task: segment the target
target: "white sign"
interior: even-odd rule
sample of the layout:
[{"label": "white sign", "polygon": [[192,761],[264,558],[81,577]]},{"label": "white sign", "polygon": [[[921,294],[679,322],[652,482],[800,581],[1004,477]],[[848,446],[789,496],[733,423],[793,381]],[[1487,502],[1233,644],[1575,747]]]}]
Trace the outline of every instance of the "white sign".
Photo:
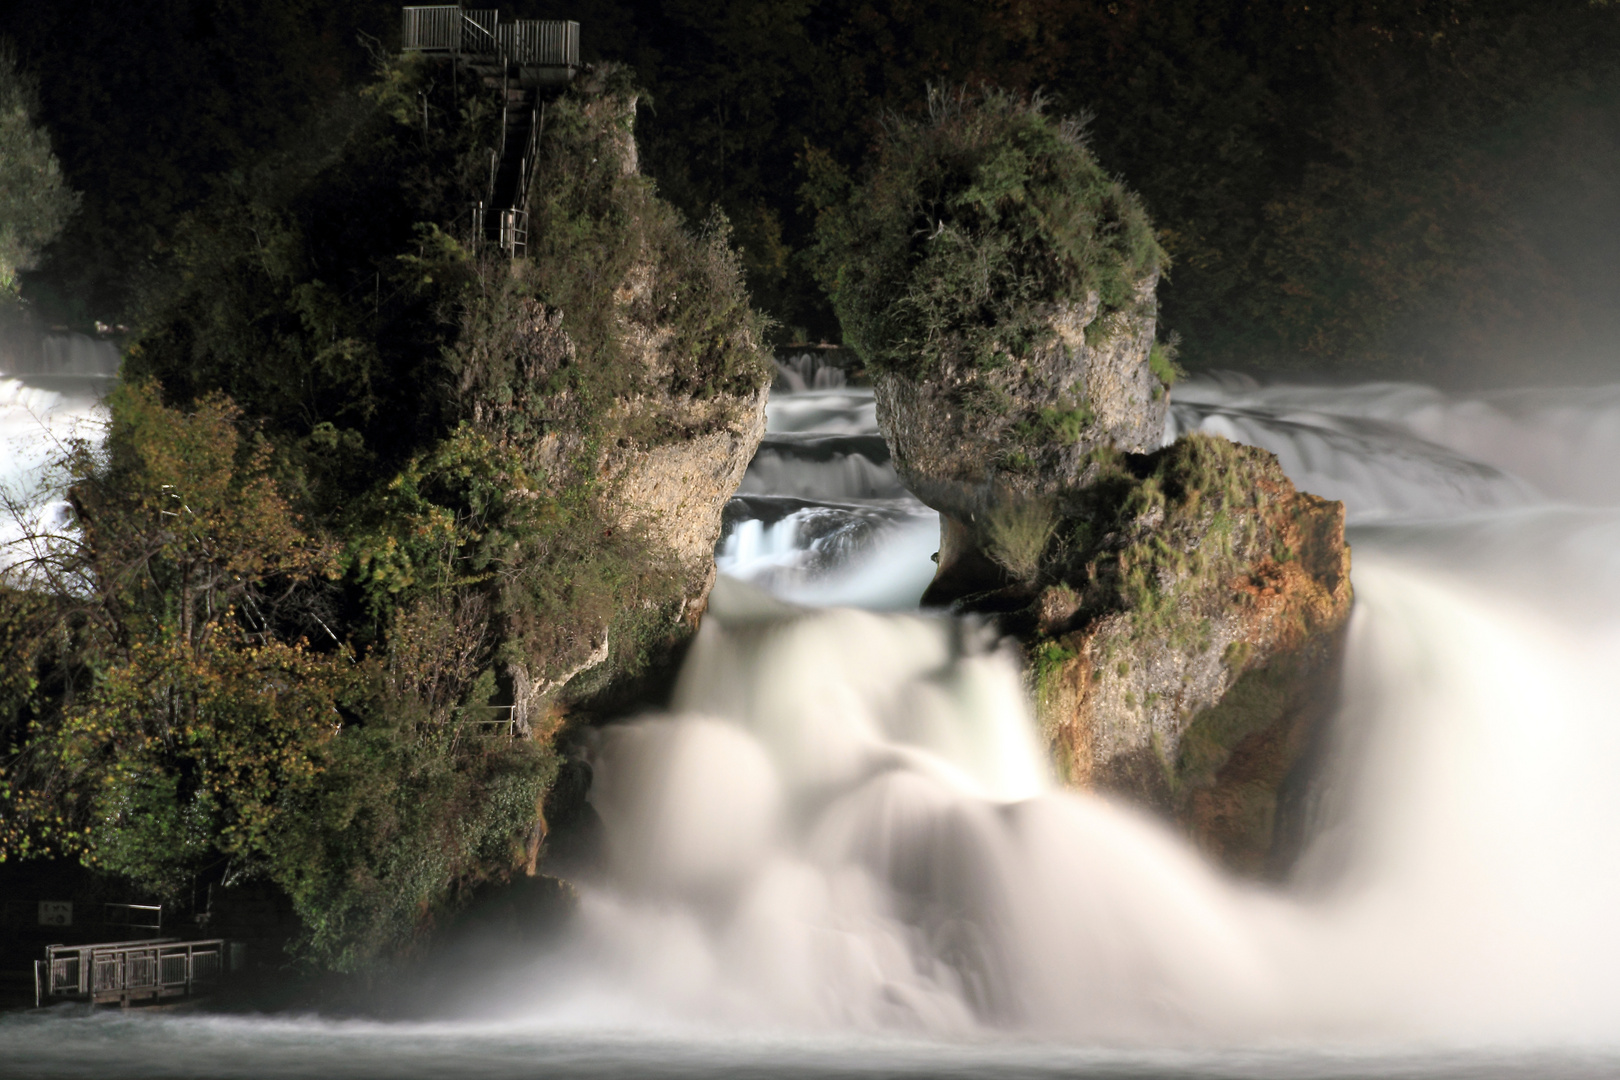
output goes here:
[{"label": "white sign", "polygon": [[40,901],[38,907],[38,920],[40,926],[72,926],[72,901]]}]

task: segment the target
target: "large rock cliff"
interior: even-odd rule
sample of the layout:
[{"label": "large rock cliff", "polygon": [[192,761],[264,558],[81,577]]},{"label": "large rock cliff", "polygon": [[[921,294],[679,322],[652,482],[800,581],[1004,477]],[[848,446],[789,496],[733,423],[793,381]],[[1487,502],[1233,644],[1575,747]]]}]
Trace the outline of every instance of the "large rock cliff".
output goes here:
[{"label": "large rock cliff", "polygon": [[[770,364],[723,222],[692,233],[639,172],[634,130],[637,93],[623,71],[606,66],[593,70],[549,109],[531,195],[531,250],[492,304],[495,345],[467,371],[494,371],[511,393],[469,380],[470,394],[504,439],[521,444],[555,491],[578,490],[589,500],[603,546],[624,543],[629,563],[616,572],[626,585],[602,607],[571,605],[567,627],[509,658],[517,718],[537,724],[542,703],[572,684],[566,696],[597,695],[620,673],[633,673],[662,642],[693,628],[713,585],[722,514],[763,436]],[[525,417],[518,433],[511,431],[512,416]]]},{"label": "large rock cliff", "polygon": [[922,602],[990,615],[1024,644],[1040,717],[1058,771],[1070,784],[1111,792],[1173,816],[1213,855],[1246,872],[1265,872],[1288,858],[1292,798],[1317,723],[1328,707],[1350,596],[1342,507],[1295,491],[1270,454],[1196,434],[1161,449],[1174,367],[1169,347],[1155,342],[1155,291],[1164,261],[1139,203],[1093,161],[1074,125],[1050,120],[1035,105],[991,92],[980,97],[934,95],[927,121],[892,125],[869,178],[822,221],[823,275],[851,343],[874,372],[879,422],[902,481],[942,516],[938,570]]}]

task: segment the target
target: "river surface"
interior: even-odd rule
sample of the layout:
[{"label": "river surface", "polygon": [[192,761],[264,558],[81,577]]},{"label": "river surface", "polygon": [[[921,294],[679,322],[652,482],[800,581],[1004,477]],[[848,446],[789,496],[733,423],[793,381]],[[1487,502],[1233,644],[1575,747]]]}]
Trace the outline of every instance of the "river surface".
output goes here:
[{"label": "river surface", "polygon": [[[938,520],[898,485],[877,431],[870,393],[799,366],[798,391],[773,394],[768,437],[728,513],[718,556],[723,576],[668,711],[604,729],[589,750],[605,858],[579,885],[579,909],[560,946],[422,989],[443,1011],[432,1023],[54,1009],[0,1017],[0,1075],[99,1077],[1512,1077],[1620,1076],[1620,706],[1620,387],[1456,395],[1412,385],[1262,386],[1233,377],[1178,385],[1171,431],[1200,429],[1272,449],[1300,487],[1347,503],[1357,599],[1330,762],[1318,784],[1312,841],[1287,885],[1264,888],[1228,879],[1157,823],[1113,803],[1056,789],[1046,773],[1012,657],[982,625],[914,610],[933,568]],[[11,436],[25,423],[0,400],[0,426]],[[23,476],[32,466],[17,456],[0,471]]]}]

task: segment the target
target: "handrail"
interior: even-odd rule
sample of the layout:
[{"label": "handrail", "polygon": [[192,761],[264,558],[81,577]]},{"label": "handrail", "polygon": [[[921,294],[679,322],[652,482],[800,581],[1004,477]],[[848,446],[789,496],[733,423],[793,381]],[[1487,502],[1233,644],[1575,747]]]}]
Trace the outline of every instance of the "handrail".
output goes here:
[{"label": "handrail", "polygon": [[458,5],[416,5],[403,7],[401,51],[500,56],[503,62],[546,67],[579,67],[579,25],[576,21],[518,19],[502,23],[498,9],[465,9]]},{"label": "handrail", "polygon": [[[163,905],[152,905],[121,903],[103,903],[103,925],[119,925],[138,928],[162,929]],[[133,922],[136,912],[153,913],[157,922],[147,923]],[[125,917],[121,920],[114,920],[111,916],[113,909],[122,909]]]},{"label": "handrail", "polygon": [[[483,705],[458,709],[458,725],[463,726],[504,729],[509,736],[514,731],[516,722],[515,705]],[[520,235],[527,230],[524,211],[516,209],[501,210],[502,246],[508,248],[507,237],[512,231]],[[473,710],[480,710],[500,715],[479,719],[468,718],[466,713]]]},{"label": "handrail", "polygon": [[224,971],[225,939],[211,939],[187,942],[167,938],[147,941],[48,946],[44,963],[36,961],[36,1005],[49,998],[87,999],[93,1003],[116,1000],[125,1003],[135,999],[185,996],[219,981]]},{"label": "handrail", "polygon": [[[498,9],[471,9],[462,12],[462,51],[474,55],[503,53],[499,36],[500,25]],[[489,48],[476,43],[487,41]]]},{"label": "handrail", "polygon": [[401,43],[402,51],[435,52],[458,52],[459,48],[461,9],[458,5],[404,6]]},{"label": "handrail", "polygon": [[537,160],[544,115],[544,103],[531,109],[530,134],[520,163],[518,192],[519,206],[526,216],[529,208],[528,204],[533,172]]}]

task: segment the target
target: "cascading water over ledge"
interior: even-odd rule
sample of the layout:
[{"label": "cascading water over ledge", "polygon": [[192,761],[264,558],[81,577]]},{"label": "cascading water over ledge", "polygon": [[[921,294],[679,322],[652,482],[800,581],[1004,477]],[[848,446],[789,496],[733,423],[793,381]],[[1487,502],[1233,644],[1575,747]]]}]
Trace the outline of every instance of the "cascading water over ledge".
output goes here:
[{"label": "cascading water over ledge", "polygon": [[[1555,484],[1541,472],[1553,444],[1600,449],[1620,404],[1610,392],[1455,398],[1421,388],[1267,388],[1203,383],[1178,392],[1177,424],[1230,430],[1279,453],[1305,487],[1348,501],[1358,607],[1350,631],[1344,698],[1310,814],[1311,842],[1283,887],[1239,883],[1219,874],[1164,826],[1110,802],[1054,789],[1039,756],[1016,666],[981,625],[940,616],[849,610],[826,602],[895,607],[896,580],[927,580],[934,521],[908,501],[762,492],[740,495],[729,512],[721,563],[772,592],[722,579],[668,711],[601,729],[590,752],[605,858],[580,879],[578,908],[561,945],[463,980],[449,1021],[422,1026],[176,1018],[82,1032],[94,1075],[171,1075],[151,1065],[178,1047],[253,1047],[252,1075],[441,1075],[447,1060],[470,1074],[713,1076],[975,1075],[1599,1077],[1620,1061],[1620,929],[1620,838],[1620,716],[1610,684],[1620,645],[1620,519],[1603,470],[1572,457]],[[845,389],[776,396],[772,431],[856,435],[871,431],[869,396]],[[37,1030],[0,1022],[0,1053],[21,1067],[51,1059]],[[764,539],[775,535],[780,576],[763,573]]]}]

